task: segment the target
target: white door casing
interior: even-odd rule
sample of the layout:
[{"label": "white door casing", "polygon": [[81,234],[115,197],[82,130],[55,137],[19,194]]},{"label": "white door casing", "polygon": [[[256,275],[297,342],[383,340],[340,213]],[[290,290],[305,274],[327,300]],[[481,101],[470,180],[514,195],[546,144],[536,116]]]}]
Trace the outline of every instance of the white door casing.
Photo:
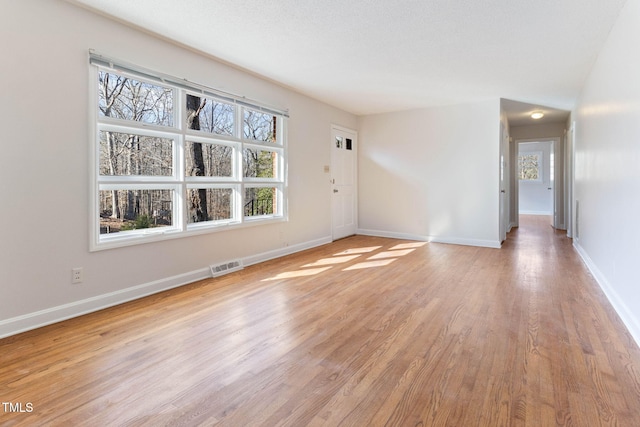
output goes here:
[{"label": "white door casing", "polygon": [[567,192],[565,196],[566,204],[566,209],[565,213],[567,230],[567,236],[572,238],[576,235],[575,224],[576,226],[575,209],[575,196],[574,192],[575,172],[575,121],[573,121],[568,131],[566,149],[567,154],[566,159],[566,177],[565,184],[567,188]]},{"label": "white door casing", "polygon": [[555,169],[554,140],[518,140],[518,154],[528,154],[538,156],[540,163],[539,179],[535,180],[519,181],[519,214],[548,215],[551,219],[551,225],[554,226],[555,208],[554,204],[555,196],[554,182],[555,180]]},{"label": "white door casing", "polygon": [[504,125],[501,125],[501,132],[500,159],[500,176],[499,217],[499,224],[500,238],[501,242],[505,241],[507,237],[507,231],[510,223],[509,214],[509,193],[508,189],[509,179],[509,135]]},{"label": "white door casing", "polygon": [[331,149],[331,176],[332,220],[332,238],[335,240],[356,234],[357,224],[357,131],[337,126],[332,126]]}]

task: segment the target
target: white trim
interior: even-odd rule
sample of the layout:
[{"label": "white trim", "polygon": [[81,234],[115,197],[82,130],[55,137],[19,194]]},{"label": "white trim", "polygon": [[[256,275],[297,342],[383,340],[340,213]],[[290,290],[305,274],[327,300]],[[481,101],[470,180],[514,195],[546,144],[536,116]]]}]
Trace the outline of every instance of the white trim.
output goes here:
[{"label": "white trim", "polygon": [[466,238],[448,237],[442,237],[419,235],[404,233],[365,229],[357,229],[357,234],[378,237],[392,238],[419,241],[425,241],[434,243],[451,244],[470,246],[493,248],[501,248],[501,243],[497,240],[465,239]]},{"label": "white trim", "polygon": [[0,338],[2,338],[83,315],[127,302],[207,278],[211,275],[209,267],[187,273],[139,285],[113,292],[53,307],[0,321]]},{"label": "white trim", "polygon": [[518,212],[521,215],[531,215],[548,216],[552,216],[553,214],[552,212],[546,211],[531,211],[523,210]]},{"label": "white trim", "polygon": [[239,229],[288,221],[287,217],[283,216],[265,216],[247,217],[243,217],[243,221],[212,221],[204,222],[199,226],[194,226],[198,223],[191,223],[187,230],[178,232],[172,229],[160,229],[157,232],[151,231],[145,234],[139,233],[124,237],[115,242],[103,241],[98,248],[92,248],[92,251],[100,251],[123,247],[157,242],[172,239],[176,239],[212,233],[223,232],[232,229]]},{"label": "white trim", "polygon": [[[99,72],[97,67],[89,67],[88,97],[90,106],[87,110],[90,147],[88,151],[89,177],[89,210],[88,215],[89,229],[89,252],[95,251],[99,248],[100,234],[100,225],[93,214],[100,212],[99,206],[98,187],[98,178],[96,173],[99,169],[100,148],[97,142],[98,135],[97,112],[97,108],[99,96],[94,86],[98,80],[98,74]],[[0,336],[2,335],[0,327]]]},{"label": "white trim", "polygon": [[362,235],[387,238],[402,239],[418,241],[431,241],[428,236],[419,235],[407,233],[394,232],[378,230],[366,229],[357,229],[356,232],[358,235]]},{"label": "white trim", "polygon": [[433,243],[451,244],[468,246],[481,247],[496,249],[501,249],[501,242],[497,240],[466,239],[462,238],[450,237],[433,237],[429,240]]},{"label": "white trim", "polygon": [[[174,288],[189,284],[199,280],[211,278],[211,271],[209,266],[197,270],[108,293],[26,314],[0,321],[0,339],[65,320],[94,312]],[[331,235],[322,238],[267,252],[246,257],[241,260],[244,266],[248,266],[326,244],[332,242]]]},{"label": "white trim", "polygon": [[576,204],[577,202],[575,194],[575,163],[576,121],[573,120],[569,128],[569,133],[570,137],[569,142],[570,147],[569,154],[569,179],[568,186],[569,194],[565,196],[568,201],[567,231],[568,231],[567,235],[572,238],[576,236]]},{"label": "white trim", "polygon": [[331,236],[327,236],[322,238],[311,241],[266,252],[243,258],[244,266],[249,266],[299,252],[333,242]]},{"label": "white trim", "polygon": [[[559,176],[563,176],[565,167],[562,162],[554,161],[554,167],[552,172],[550,168],[549,182],[544,180],[541,182],[548,182],[552,189],[552,212],[547,215],[552,215],[552,226],[557,229],[560,229],[559,224],[562,221],[558,218],[557,211],[557,200],[558,190],[556,183]],[[535,143],[550,143],[550,156],[554,156],[554,160],[561,151],[559,151],[562,147],[562,137],[554,136],[556,137],[531,138],[515,139],[516,149],[515,164],[516,176],[517,174],[517,156],[520,152],[520,144]],[[520,208],[520,199],[519,195],[520,189],[520,184],[528,185],[536,183],[532,181],[522,181],[516,178],[515,183],[516,210]],[[562,188],[563,200],[567,197]],[[555,177],[551,182],[551,175]],[[525,212],[517,212],[520,214]]]},{"label": "white trim", "polygon": [[266,103],[248,98],[246,96],[235,94],[187,80],[142,67],[141,66],[105,56],[99,53],[94,49],[89,49],[89,63],[94,66],[109,69],[118,73],[129,75],[136,78],[142,78],[154,83],[159,83],[192,92],[198,96],[204,95],[208,97],[218,98],[221,101],[255,109],[257,111],[288,117],[289,113],[288,109],[273,106]]},{"label": "white trim", "polygon": [[637,344],[640,346],[640,321],[632,311],[628,307],[592,260],[584,249],[575,241],[573,245],[587,267],[618,315]]}]

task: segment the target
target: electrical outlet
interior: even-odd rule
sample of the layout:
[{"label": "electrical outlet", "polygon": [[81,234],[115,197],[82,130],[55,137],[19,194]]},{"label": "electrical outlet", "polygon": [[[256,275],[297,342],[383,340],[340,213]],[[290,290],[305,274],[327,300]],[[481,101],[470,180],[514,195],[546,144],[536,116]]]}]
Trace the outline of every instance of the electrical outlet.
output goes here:
[{"label": "electrical outlet", "polygon": [[83,269],[81,268],[73,268],[72,271],[72,284],[78,284],[82,282],[83,280]]}]

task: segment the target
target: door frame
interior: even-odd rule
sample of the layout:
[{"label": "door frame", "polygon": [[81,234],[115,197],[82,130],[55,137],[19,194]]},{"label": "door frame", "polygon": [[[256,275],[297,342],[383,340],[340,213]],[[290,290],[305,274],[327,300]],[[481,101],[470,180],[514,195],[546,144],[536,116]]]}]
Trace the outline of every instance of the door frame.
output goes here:
[{"label": "door frame", "polygon": [[517,217],[519,217],[519,182],[517,176],[518,155],[520,151],[520,143],[545,142],[550,142],[550,153],[554,158],[553,166],[552,201],[552,220],[550,225],[554,228],[558,229],[564,223],[564,218],[560,219],[558,216],[557,207],[558,186],[557,182],[559,177],[564,175],[564,165],[562,161],[563,156],[559,156],[559,151],[562,146],[560,137],[545,137],[543,138],[524,138],[515,140],[515,155],[514,166],[515,182],[514,191],[515,209]]},{"label": "door frame", "polygon": [[330,169],[330,174],[331,178],[329,182],[330,200],[331,234],[332,242],[342,237],[336,238],[335,233],[335,217],[334,219],[335,199],[333,196],[333,187],[334,181],[333,174],[335,169],[334,144],[333,135],[334,131],[349,133],[354,135],[353,148],[353,157],[354,161],[353,168],[353,199],[354,197],[353,210],[355,228],[354,232],[357,233],[358,227],[358,143],[358,132],[354,129],[335,124],[331,124],[330,129],[330,135],[329,139],[330,145],[330,160],[331,164]]},{"label": "door frame", "polygon": [[572,121],[570,126],[566,134],[565,149],[565,183],[566,193],[564,198],[565,200],[565,220],[567,231],[567,235],[570,239],[577,235],[575,228],[576,226],[575,191],[575,126],[575,121]]},{"label": "door frame", "polygon": [[510,147],[510,138],[507,126],[501,122],[500,137],[500,158],[499,183],[500,190],[499,199],[499,223],[500,241],[504,242],[507,238],[511,223],[510,214],[510,174],[510,157],[509,153]]}]

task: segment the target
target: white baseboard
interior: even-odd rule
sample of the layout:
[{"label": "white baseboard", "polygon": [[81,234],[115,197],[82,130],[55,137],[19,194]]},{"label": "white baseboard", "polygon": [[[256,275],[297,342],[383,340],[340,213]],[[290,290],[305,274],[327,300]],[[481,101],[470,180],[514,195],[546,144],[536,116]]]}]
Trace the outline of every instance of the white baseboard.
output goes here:
[{"label": "white baseboard", "polygon": [[245,266],[251,265],[288,255],[333,242],[331,236],[326,237],[295,245],[289,246],[255,255],[243,258],[243,262]]},{"label": "white baseboard", "polygon": [[522,210],[518,212],[520,216],[521,215],[531,215],[548,216],[552,216],[553,214],[552,212],[542,211],[534,211]]},{"label": "white baseboard", "polygon": [[414,234],[393,232],[377,230],[365,229],[357,229],[356,232],[357,234],[362,235],[387,238],[402,239],[417,241],[429,241],[428,237]]},{"label": "white baseboard", "polygon": [[383,237],[421,241],[425,241],[437,243],[453,244],[471,246],[494,248],[501,248],[501,245],[499,241],[495,241],[475,239],[467,239],[451,237],[441,237],[417,235],[405,233],[400,233],[366,229],[358,229],[357,234],[379,237]]},{"label": "white baseboard", "polygon": [[493,241],[489,240],[471,239],[454,238],[442,237],[432,237],[429,241],[436,243],[440,243],[460,245],[491,248],[497,249],[501,248],[501,242],[497,240]]},{"label": "white baseboard", "polygon": [[[100,310],[191,283],[211,277],[211,272],[208,266],[194,271],[112,292],[54,307],[0,321],[0,338],[6,337]],[[287,255],[331,242],[331,237],[323,238],[247,257],[242,260],[245,266],[254,264]]]},{"label": "white baseboard", "polygon": [[211,273],[208,267],[195,271],[155,281],[77,301],[0,321],[0,339],[9,336],[100,310],[150,295],[210,277]]},{"label": "white baseboard", "polygon": [[611,285],[583,248],[574,240],[574,246],[578,253],[613,307],[625,325],[635,341],[640,347],[640,321],[628,307]]}]

